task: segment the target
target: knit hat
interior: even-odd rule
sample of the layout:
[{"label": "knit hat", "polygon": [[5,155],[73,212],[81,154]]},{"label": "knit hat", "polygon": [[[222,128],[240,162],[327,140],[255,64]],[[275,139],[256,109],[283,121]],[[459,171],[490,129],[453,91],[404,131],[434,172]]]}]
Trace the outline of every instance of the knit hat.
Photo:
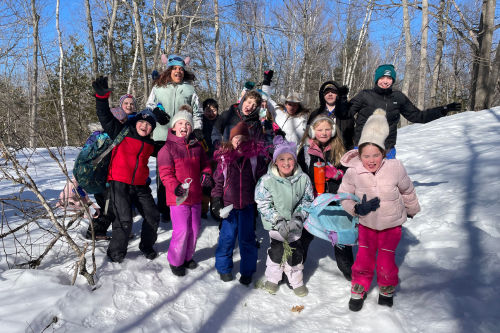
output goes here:
[{"label": "knit hat", "polygon": [[378,108],[368,119],[365,124],[362,130],[361,137],[359,141],[358,146],[364,143],[370,142],[376,144],[385,150],[385,141],[389,134],[389,127],[388,122],[386,116],[386,112],[382,109]]},{"label": "knit hat", "polygon": [[127,120],[127,113],[120,107],[116,107],[118,108],[112,108],[111,111],[113,115],[113,116],[121,122],[122,122],[125,120]]},{"label": "knit hat", "polygon": [[189,57],[183,58],[179,56],[175,55],[171,55],[167,57],[164,53],[161,57],[161,61],[162,63],[167,65],[167,67],[176,66],[180,66],[184,68],[190,63],[190,59]]},{"label": "knit hat", "polygon": [[393,84],[396,80],[396,72],[394,66],[391,64],[385,64],[378,67],[375,72],[375,84],[381,77],[386,76],[390,76],[393,80]]},{"label": "knit hat", "polygon": [[154,130],[156,126],[156,122],[157,122],[156,118],[153,113],[149,108],[147,108],[137,114],[132,120],[133,126],[140,120],[144,120],[150,123],[152,127],[152,130]]},{"label": "knit hat", "polygon": [[255,90],[260,93],[262,97],[262,100],[268,101],[268,97],[267,93],[266,93],[262,90],[260,89]]},{"label": "knit hat", "polygon": [[172,121],[171,122],[173,128],[178,120],[184,120],[188,121],[193,127],[193,118],[191,114],[187,111],[178,111],[174,116]]},{"label": "knit hat", "polygon": [[273,154],[273,162],[277,162],[276,161],[280,154],[287,153],[289,153],[293,155],[295,161],[297,161],[297,152],[296,154],[297,147],[295,142],[289,142],[279,135],[278,135],[273,139],[273,144],[275,148],[275,150]]},{"label": "knit hat", "polygon": [[250,135],[249,128],[247,123],[245,122],[239,122],[236,126],[231,129],[230,133],[230,137],[229,141],[231,142],[234,136],[241,135],[248,137],[249,139]]},{"label": "knit hat", "polygon": [[125,99],[127,98],[131,98],[133,101],[135,106],[134,110],[137,111],[138,109],[136,100],[133,96],[129,94],[124,94],[126,95],[121,96],[119,100],[119,106],[122,107],[122,105]]}]

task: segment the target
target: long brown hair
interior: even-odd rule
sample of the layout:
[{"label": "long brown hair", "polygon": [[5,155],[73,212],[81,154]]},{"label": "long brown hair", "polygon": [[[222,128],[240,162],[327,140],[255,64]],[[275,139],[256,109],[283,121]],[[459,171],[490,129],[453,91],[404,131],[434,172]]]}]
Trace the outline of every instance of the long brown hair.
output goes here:
[{"label": "long brown hair", "polygon": [[384,157],[384,159],[388,150],[383,149],[383,148],[378,145],[374,143],[369,142],[365,142],[365,143],[360,144],[358,148],[358,152],[361,157],[362,151],[363,149],[368,146],[374,146],[379,149],[382,154]]},{"label": "long brown hair", "polygon": [[[290,117],[299,117],[305,114],[309,114],[310,112],[310,110],[304,106],[299,102],[298,103],[298,109],[296,113],[294,115],[290,115]],[[279,108],[286,112],[286,101],[283,105],[283,103],[279,103],[277,104]]]},{"label": "long brown hair", "polygon": [[[162,87],[172,83],[173,81],[171,75],[171,74],[173,70],[173,66],[169,66],[165,71],[161,73],[157,79],[153,81],[153,86],[155,86]],[[188,71],[188,70],[184,69],[184,75],[183,82],[187,82],[186,81],[190,83],[196,79],[195,75]]]}]

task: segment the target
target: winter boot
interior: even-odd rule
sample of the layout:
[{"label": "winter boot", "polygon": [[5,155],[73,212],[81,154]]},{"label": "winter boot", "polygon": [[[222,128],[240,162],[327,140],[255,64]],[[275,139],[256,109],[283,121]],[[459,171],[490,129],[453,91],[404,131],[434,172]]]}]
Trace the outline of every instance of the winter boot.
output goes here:
[{"label": "winter boot", "polygon": [[303,297],[307,295],[308,294],[308,290],[306,286],[303,285],[299,287],[294,289],[293,290],[296,296],[301,297]]},{"label": "winter boot", "polygon": [[197,268],[198,264],[192,259],[188,261],[187,262],[186,260],[182,266],[188,269],[193,269]]},{"label": "winter boot", "polygon": [[185,275],[185,267],[183,266],[174,266],[170,264],[169,265],[173,274],[180,277]]},{"label": "winter boot", "polygon": [[391,307],[393,306],[393,295],[395,290],[395,286],[380,286],[379,291],[379,295],[378,304],[381,305]]},{"label": "winter boot", "polygon": [[240,283],[246,286],[250,285],[250,284],[252,281],[252,276],[241,276],[239,280]]},{"label": "winter boot", "polygon": [[277,293],[279,287],[278,284],[273,283],[269,281],[266,281],[265,286],[264,285],[265,290],[272,294],[276,294],[276,291]]},{"label": "winter boot", "polygon": [[367,296],[366,292],[364,292],[364,287],[358,284],[356,284],[352,287],[351,292],[351,298],[349,302],[349,309],[352,311],[356,312],[361,310],[363,306],[364,300],[365,300]]},{"label": "winter boot", "polygon": [[233,278],[232,273],[227,273],[225,274],[219,273],[220,277],[221,280],[225,282],[229,282],[233,280]]},{"label": "winter boot", "polygon": [[170,214],[166,213],[161,213],[160,215],[160,219],[162,223],[167,223],[171,222]]},{"label": "winter boot", "polygon": [[140,250],[146,258],[150,260],[154,260],[158,255],[156,251],[151,247],[150,249],[147,249],[142,246],[142,242],[141,244],[140,242],[139,247]]},{"label": "winter boot", "polygon": [[201,215],[201,219],[208,219],[208,217],[207,213],[202,212]]},{"label": "winter boot", "polygon": [[344,276],[347,281],[352,281],[352,275],[347,273],[343,273]]}]

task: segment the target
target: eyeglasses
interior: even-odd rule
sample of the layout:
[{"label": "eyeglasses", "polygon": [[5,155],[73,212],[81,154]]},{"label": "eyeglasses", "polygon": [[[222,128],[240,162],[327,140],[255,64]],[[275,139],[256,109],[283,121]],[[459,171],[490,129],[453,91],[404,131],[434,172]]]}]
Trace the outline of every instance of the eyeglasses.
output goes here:
[{"label": "eyeglasses", "polygon": [[172,56],[168,58],[169,62],[172,61],[178,61],[182,62],[185,60],[178,56]]}]

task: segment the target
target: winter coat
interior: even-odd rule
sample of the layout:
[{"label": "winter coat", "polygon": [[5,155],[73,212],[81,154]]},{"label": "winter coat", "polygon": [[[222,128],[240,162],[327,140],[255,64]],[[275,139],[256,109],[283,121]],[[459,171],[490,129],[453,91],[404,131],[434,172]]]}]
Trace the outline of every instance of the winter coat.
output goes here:
[{"label": "winter coat", "polygon": [[334,120],[336,124],[339,128],[343,139],[345,148],[348,150],[354,149],[353,136],[354,138],[354,118],[341,119],[336,116],[337,113],[346,113],[349,109],[351,105],[347,100],[347,96],[337,96],[334,112],[330,112],[326,106],[326,102],[324,96],[322,92],[324,88],[327,84],[332,84],[338,88],[340,87],[338,83],[334,81],[326,81],[321,87],[319,91],[319,95],[320,107],[312,112],[307,123],[308,126],[317,116],[322,115],[330,117]]},{"label": "winter coat", "polygon": [[386,115],[389,126],[390,132],[385,142],[385,148],[390,149],[394,148],[396,144],[397,134],[397,126],[401,115],[411,122],[416,123],[426,123],[442,117],[443,107],[438,107],[421,111],[413,105],[406,95],[399,91],[393,91],[392,88],[385,89],[375,86],[375,89],[367,89],[360,92],[352,99],[350,108],[340,108],[335,111],[337,117],[341,119],[353,119],[357,113],[354,141],[356,147],[359,141],[363,127],[367,120],[374,112],[377,108],[381,108],[386,111]]},{"label": "winter coat", "polygon": [[[300,166],[307,173],[311,180],[314,191],[315,196],[317,196],[317,191],[315,186],[314,177],[314,163],[321,162],[326,164],[326,160],[330,160],[330,154],[332,153],[330,145],[326,146],[324,151],[311,139],[309,139],[306,145],[299,151],[297,159]],[[334,194],[338,193],[338,189],[342,181],[342,178],[338,179],[328,179],[325,184],[325,193],[330,193]],[[342,170],[345,174],[347,167],[341,166],[336,169]],[[306,159],[306,153],[309,156]],[[325,159],[325,154],[327,155]]]},{"label": "winter coat", "polygon": [[[359,222],[363,225],[372,229],[378,230],[382,230],[402,225],[407,220],[407,216],[415,216],[420,210],[420,208],[413,183],[407,174],[406,170],[401,162],[395,159],[388,160],[383,158],[382,164],[374,174],[366,169],[362,163],[357,150],[351,150],[343,156],[340,163],[349,168],[345,174],[342,183],[337,193],[348,193],[355,194],[361,200],[366,193],[367,201],[377,197],[380,199],[380,206],[377,210],[359,218]],[[343,200],[342,206],[346,212],[354,216],[354,207],[356,203],[352,200]]]},{"label": "winter coat", "polygon": [[276,108],[274,119],[276,124],[286,133],[286,140],[290,142],[295,142],[299,146],[301,139],[305,132],[307,126],[308,114],[303,112],[301,115],[294,117],[289,115],[285,110],[281,108]]},{"label": "winter coat", "polygon": [[234,209],[241,209],[254,202],[254,195],[256,183],[267,171],[267,164],[262,156],[258,156],[255,171],[255,179],[250,158],[243,157],[237,162],[233,162],[227,166],[226,177],[224,177],[224,174],[216,171],[216,174],[214,178],[215,183],[215,187],[212,189],[211,196],[223,198],[224,206],[232,204]]},{"label": "winter coat", "polygon": [[168,206],[176,206],[176,201],[175,190],[178,185],[185,182],[185,179],[192,178],[187,199],[181,204],[185,205],[191,205],[199,203],[202,199],[203,195],[200,180],[201,173],[204,172],[211,174],[210,162],[202,146],[195,139],[194,134],[191,134],[188,140],[182,137],[177,137],[170,128],[166,143],[158,154],[158,171],[161,179],[166,189],[166,201]]},{"label": "winter coat", "polygon": [[203,117],[203,131],[204,139],[207,145],[208,149],[207,154],[210,159],[212,159],[215,149],[211,139],[211,136],[215,122],[216,122],[219,116],[218,114],[214,120],[210,120],[204,116]]},{"label": "winter coat", "polygon": [[302,172],[301,168],[297,164],[297,169],[292,176],[285,178],[280,176],[277,167],[272,164],[270,164],[266,175],[259,179],[255,191],[255,200],[262,219],[263,225],[266,230],[271,230],[278,217],[282,217],[289,221],[294,213],[301,213],[305,220],[309,214],[302,209],[309,207],[314,199],[313,190],[310,179],[306,174]]},{"label": "winter coat", "polygon": [[[180,106],[186,104],[191,106],[192,110],[194,124],[192,124],[194,129],[202,129],[203,110],[200,104],[199,99],[195,91],[193,86],[186,82],[183,82],[179,84],[172,83],[162,87],[154,86],[146,103],[146,107],[153,109],[157,106],[158,103],[162,103],[166,113],[170,115],[172,119],[179,110]],[[166,125],[157,124],[157,125],[153,133],[153,139],[156,141],[166,141],[168,133],[168,129],[175,125],[170,122]]]},{"label": "winter coat", "polygon": [[[148,160],[150,156],[157,156],[160,147],[156,146],[150,136],[143,137],[138,134],[135,126],[129,126],[129,132],[120,144],[114,147],[112,152],[107,181],[119,181],[131,185],[146,185],[149,174]],[[109,108],[108,99],[104,99],[96,98],[96,105],[97,115],[104,130],[113,141],[125,126],[119,120],[114,117]]]},{"label": "winter coat", "polygon": [[213,145],[217,148],[217,143],[222,141],[229,142],[230,132],[233,127],[234,127],[240,122],[244,121],[248,124],[251,138],[257,141],[265,142],[265,139],[262,125],[259,119],[259,113],[260,108],[257,107],[250,115],[245,116],[239,108],[242,104],[233,104],[230,108],[219,115],[214,125],[211,137]]}]

